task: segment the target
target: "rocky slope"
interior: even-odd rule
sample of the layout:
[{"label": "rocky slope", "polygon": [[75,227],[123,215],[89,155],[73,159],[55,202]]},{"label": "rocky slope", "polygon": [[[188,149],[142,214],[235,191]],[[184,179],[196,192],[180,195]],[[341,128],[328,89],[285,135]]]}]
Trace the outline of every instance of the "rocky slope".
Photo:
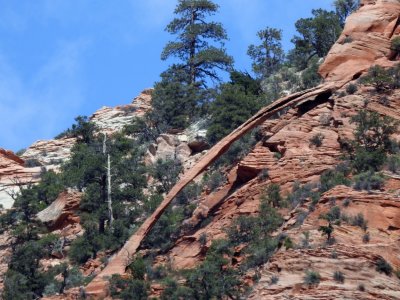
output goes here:
[{"label": "rocky slope", "polygon": [[24,167],[24,161],[13,153],[0,148],[0,204],[6,209],[11,207],[14,201],[12,197],[18,191],[19,187],[27,184],[36,182],[38,179],[38,175],[40,172],[40,167],[28,168]]},{"label": "rocky slope", "polygon": [[[228,175],[228,182],[216,192],[204,197],[189,222],[194,226],[207,216],[213,219],[207,225],[180,238],[166,256],[158,258],[159,262],[168,261],[176,269],[193,267],[203,259],[204,253],[198,238],[205,234],[210,240],[224,237],[224,231],[235,217],[257,213],[261,194],[266,185],[272,182],[280,185],[284,193],[289,193],[294,182],[307,183],[317,183],[322,172],[339,164],[341,152],[340,142],[352,137],[353,127],[349,118],[367,105],[368,109],[400,120],[398,91],[391,96],[389,108],[378,103],[379,99],[372,97],[368,88],[363,88],[355,95],[341,96],[349,82],[358,78],[374,64],[389,66],[396,63],[389,48],[390,40],[399,34],[398,20],[400,13],[400,1],[379,0],[375,1],[363,1],[360,10],[350,17],[343,33],[320,68],[321,75],[327,80],[319,87],[283,98],[263,109],[211,149],[194,167],[187,171],[153,214],[130,239],[99,275],[87,286],[87,291],[94,295],[101,295],[106,287],[104,277],[116,273],[123,274],[128,260],[137,250],[142,240],[178,192],[203,171],[236,140],[260,124],[265,138]],[[320,200],[315,211],[307,216],[303,225],[292,229],[302,208],[286,213],[284,226],[281,230],[297,242],[302,232],[310,231],[313,248],[279,251],[263,269],[259,283],[255,286],[250,298],[255,299],[393,299],[400,298],[397,278],[384,275],[375,271],[375,263],[381,255],[394,267],[398,267],[398,245],[397,226],[392,224],[400,212],[398,208],[397,178],[393,175],[392,186],[383,192],[371,195],[343,189],[332,190]],[[337,249],[339,260],[329,258],[333,248],[325,247],[317,230],[321,224],[319,214],[326,209],[327,198],[344,198],[343,194],[355,200],[345,211],[352,214],[363,212],[370,227],[371,243],[358,247],[361,242],[360,231],[354,226],[343,226],[337,229]],[[303,284],[304,273],[308,269],[320,270],[326,267],[326,271],[321,271],[322,281],[318,287],[308,287]],[[335,269],[343,270],[347,279],[346,284],[337,283],[331,278]],[[317,134],[323,135],[322,147],[311,146],[310,139]],[[274,271],[280,279],[278,285],[266,285]],[[290,109],[279,119],[269,120],[277,111]],[[262,180],[257,176],[264,169],[268,170],[269,180]],[[356,290],[359,284],[365,285],[366,292]],[[344,39],[351,35],[351,42],[344,43]],[[379,209],[381,215],[373,214]],[[369,104],[364,100],[368,96]],[[358,242],[353,242],[358,235]]]},{"label": "rocky slope", "polygon": [[[98,127],[101,132],[111,134],[119,131],[123,129],[123,127],[131,122],[133,118],[143,116],[151,107],[151,97],[152,89],[146,89],[129,104],[112,107],[104,107],[95,112],[89,119]],[[69,157],[71,149],[75,142],[74,138],[63,137],[64,138],[42,141],[38,141],[26,149],[26,150],[21,157],[24,160],[35,160],[48,168],[55,168]]]},{"label": "rocky slope", "polygon": [[[124,274],[130,259],[139,248],[142,241],[177,194],[181,190],[205,170],[238,139],[253,128],[259,127],[262,138],[247,156],[226,172],[227,181],[214,192],[203,193],[191,218],[185,221],[186,231],[167,253],[156,258],[156,264],[168,264],[175,269],[192,268],[204,259],[205,249],[211,245],[212,240],[224,237],[226,228],[240,215],[256,215],[259,209],[260,197],[267,186],[272,183],[280,185],[283,196],[290,193],[294,183],[310,184],[315,190],[323,172],[341,163],[341,142],[352,138],[354,127],[350,122],[351,117],[364,108],[400,120],[400,90],[395,90],[388,98],[388,105],[382,106],[379,95],[373,94],[371,87],[361,86],[354,95],[344,95],[348,84],[352,83],[373,65],[391,66],[396,63],[390,48],[390,40],[399,34],[400,1],[394,0],[364,0],[360,9],[348,19],[343,33],[319,70],[326,82],[319,87],[282,98],[260,111],[207,152],[203,152],[207,146],[202,139],[204,132],[198,124],[182,133],[161,135],[149,149],[145,159],[149,165],[159,158],[176,158],[185,164],[185,173],[154,213],[135,233],[118,253],[113,257],[105,268],[97,261],[85,267],[95,278],[86,288],[87,293],[101,299],[107,292],[107,275]],[[377,261],[382,257],[396,269],[400,268],[400,209],[400,176],[387,171],[386,187],[379,191],[365,192],[357,191],[350,187],[338,186],[323,194],[314,208],[310,209],[311,199],[292,209],[281,209],[285,222],[276,234],[284,234],[293,241],[294,248],[280,247],[268,263],[255,270],[251,270],[244,280],[252,284],[248,299],[400,299],[399,279],[394,275],[388,276],[375,270]],[[77,234],[78,219],[73,213],[80,195],[64,193],[46,210],[41,212],[39,216],[69,237]],[[104,108],[95,113],[91,119],[104,131],[119,130],[132,116],[148,109],[148,93],[141,96],[143,101],[137,109],[130,107]],[[33,158],[50,167],[56,159],[61,161],[67,158],[73,141],[60,140],[39,143],[29,148],[23,158]],[[368,227],[362,228],[348,220],[334,226],[334,244],[328,245],[318,229],[327,222],[319,217],[333,208],[339,206],[341,214],[349,219],[362,213]],[[16,172],[27,172],[21,160],[12,155],[0,152],[0,170],[5,178]],[[305,285],[304,277],[307,270],[317,270],[321,276],[319,285]],[[309,141],[316,135],[322,136],[322,146],[316,147]],[[344,276],[344,282],[335,281],[332,274],[339,270]],[[202,236],[208,237],[205,247],[199,240]],[[69,296],[73,299],[80,291],[72,290]],[[205,219],[209,220],[206,225],[198,226]],[[251,277],[256,274],[258,279],[256,283]],[[268,176],[262,176],[264,170],[268,170]],[[53,299],[67,299],[64,295]],[[286,112],[276,117],[281,110]],[[369,241],[364,240],[368,232]]]}]

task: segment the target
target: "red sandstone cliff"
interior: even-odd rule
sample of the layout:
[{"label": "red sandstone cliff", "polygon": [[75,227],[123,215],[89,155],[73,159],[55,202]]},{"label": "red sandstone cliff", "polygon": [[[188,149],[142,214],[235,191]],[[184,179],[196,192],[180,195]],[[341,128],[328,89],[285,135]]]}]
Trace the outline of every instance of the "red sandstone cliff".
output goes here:
[{"label": "red sandstone cliff", "polygon": [[[202,199],[191,220],[194,224],[210,214],[213,220],[207,226],[180,238],[165,258],[177,269],[195,266],[203,257],[198,237],[205,233],[213,239],[224,236],[224,230],[238,215],[257,213],[261,190],[270,182],[279,184],[287,193],[295,181],[303,183],[316,182],[323,171],[329,169],[338,164],[341,155],[339,141],[351,137],[353,129],[349,121],[351,116],[365,105],[363,94],[366,90],[361,90],[358,95],[339,97],[333,92],[340,92],[345,85],[376,64],[386,66],[394,64],[389,46],[391,39],[399,33],[398,20],[400,13],[400,1],[380,0],[376,1],[363,1],[360,10],[350,17],[342,35],[330,52],[320,69],[321,74],[327,81],[317,88],[285,97],[264,108],[212,148],[194,167],[187,171],[150,218],[144,223],[106,267],[86,288],[91,295],[103,296],[107,283],[106,278],[112,274],[123,274],[127,264],[138,248],[143,239],[178,192],[204,170],[236,140],[258,125],[262,128],[266,141],[261,143],[230,172],[228,183],[216,192]],[[313,232],[315,245],[313,249],[278,252],[265,268],[260,281],[255,287],[251,299],[334,299],[350,297],[357,299],[400,299],[400,291],[396,284],[396,279],[385,280],[384,276],[374,271],[374,263],[379,256],[384,254],[380,249],[387,247],[389,253],[384,255],[391,264],[398,266],[396,251],[399,246],[397,233],[379,235],[383,228],[398,228],[386,225],[399,214],[397,191],[385,190],[385,194],[368,196],[351,191],[344,192],[356,199],[349,210],[354,213],[377,209],[390,204],[392,208],[380,212],[384,215],[375,219],[373,214],[366,214],[375,243],[355,249],[353,241],[358,229],[351,227],[340,229],[349,232],[338,239],[337,250],[344,261],[330,261],[327,257],[331,250],[321,247],[321,237],[316,234],[319,224],[315,214],[311,214],[301,228],[292,233],[290,229],[297,212],[290,212],[285,218],[287,222],[283,230],[289,235],[306,230]],[[313,289],[307,289],[301,283],[305,268],[314,267],[319,269],[325,266],[327,270],[323,275],[323,284]],[[390,107],[382,107],[375,98],[370,101],[369,109],[399,119],[398,93],[393,97]],[[350,265],[359,275],[349,275],[349,284],[339,286],[331,279],[335,263],[337,268],[346,270]],[[283,281],[276,288],[265,284],[276,269]],[[323,134],[324,138],[322,147],[310,147],[309,139],[317,133]],[[256,175],[264,168],[269,170],[270,179],[262,182]],[[368,292],[360,295],[353,287],[366,281]],[[284,109],[290,110],[277,120],[268,120],[273,114]],[[325,208],[326,198],[322,198],[316,210],[320,212]],[[239,180],[242,187],[236,190],[230,188]],[[339,189],[330,192],[339,197],[343,191]],[[274,269],[272,263],[277,261],[283,266]],[[282,156],[278,161],[274,156],[274,152],[279,152]],[[347,44],[342,41],[349,35],[352,41]],[[356,200],[364,197],[370,199],[363,202]],[[398,186],[397,179],[393,177],[393,185]],[[370,272],[373,276],[375,284],[370,282]]]}]

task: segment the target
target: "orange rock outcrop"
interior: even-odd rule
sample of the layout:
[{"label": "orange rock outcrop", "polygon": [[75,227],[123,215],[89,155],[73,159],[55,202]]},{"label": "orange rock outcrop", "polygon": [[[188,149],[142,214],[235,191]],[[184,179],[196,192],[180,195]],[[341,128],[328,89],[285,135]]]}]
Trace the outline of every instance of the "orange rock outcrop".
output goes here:
[{"label": "orange rock outcrop", "polygon": [[[332,49],[320,69],[320,73],[326,78],[326,82],[317,88],[291,95],[276,101],[271,105],[261,110],[237,129],[223,139],[205,154],[196,165],[186,172],[179,182],[172,189],[158,208],[143,224],[105,268],[87,287],[88,293],[95,296],[105,295],[108,277],[113,274],[123,274],[128,263],[135,253],[146,235],[177,194],[216,159],[229,148],[231,144],[252,129],[261,125],[266,141],[259,143],[256,147],[238,166],[225,187],[201,201],[193,217],[189,222],[196,222],[203,217],[211,214],[213,221],[203,228],[181,238],[168,254],[168,259],[177,269],[195,266],[204,256],[198,238],[203,234],[213,239],[224,236],[224,230],[237,215],[257,213],[260,195],[264,186],[270,182],[278,183],[284,192],[288,192],[295,181],[303,183],[317,182],[322,172],[338,164],[340,154],[340,141],[350,137],[354,126],[349,122],[351,115],[366,105],[361,94],[344,97],[333,96],[335,91],[340,89],[374,64],[392,65],[389,48],[391,38],[398,33],[398,19],[400,12],[400,5],[399,1],[383,0],[363,2],[363,6],[350,18],[342,36]],[[372,101],[368,108],[384,114],[398,115],[397,109],[384,109]],[[311,146],[310,139],[318,133],[324,137],[322,147]],[[268,169],[269,181],[261,182],[257,176],[264,169]],[[267,120],[283,109],[290,111],[279,119]],[[353,41],[350,45],[345,45],[342,40],[350,34]],[[322,297],[314,299],[337,299],[342,294],[333,294],[326,298]],[[397,289],[390,285],[391,293],[397,294]],[[378,257],[375,253],[369,263]],[[232,189],[236,181],[238,188]],[[386,293],[379,293],[383,298]],[[281,157],[277,160],[275,153]],[[281,295],[286,295],[284,289]],[[288,216],[296,214],[292,212]]]},{"label": "orange rock outcrop", "polygon": [[357,78],[364,72],[368,70],[371,65],[376,64],[387,66],[393,65],[395,56],[390,49],[391,39],[400,34],[399,22],[400,6],[400,2],[396,0],[375,0],[373,1],[363,1],[360,9],[348,17],[345,27],[337,42],[333,45],[324,62],[321,66],[319,72],[327,81],[346,81]]}]

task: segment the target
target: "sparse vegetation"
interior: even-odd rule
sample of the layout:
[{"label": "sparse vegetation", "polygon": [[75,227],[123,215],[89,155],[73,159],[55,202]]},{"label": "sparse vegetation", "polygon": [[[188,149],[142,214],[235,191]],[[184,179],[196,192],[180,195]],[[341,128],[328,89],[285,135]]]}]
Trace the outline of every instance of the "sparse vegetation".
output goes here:
[{"label": "sparse vegetation", "polygon": [[388,168],[392,173],[398,174],[398,173],[400,169],[400,159],[399,155],[393,155],[389,157],[387,162]]},{"label": "sparse vegetation", "polygon": [[366,231],[368,227],[367,226],[367,221],[365,219],[363,214],[362,213],[358,213],[358,214],[350,219],[350,221],[351,225],[360,227],[361,228],[365,231]]},{"label": "sparse vegetation", "polygon": [[352,83],[350,83],[346,88],[346,90],[347,94],[351,95],[356,93],[358,89],[357,87],[358,86]]},{"label": "sparse vegetation", "polygon": [[338,283],[339,283],[343,284],[345,280],[345,278],[344,274],[340,271],[335,271],[333,275],[333,279]]},{"label": "sparse vegetation", "polygon": [[327,238],[327,243],[330,243],[332,239],[332,234],[334,230],[334,228],[330,222],[328,225],[329,226],[320,226],[318,230],[319,231],[321,231],[321,234],[326,236]]},{"label": "sparse vegetation", "polygon": [[365,292],[366,289],[364,284],[363,283],[359,283],[361,284],[358,284],[357,289],[362,292]]},{"label": "sparse vegetation", "polygon": [[277,184],[269,184],[262,196],[262,201],[264,201],[273,207],[280,207],[284,206],[283,200],[280,194],[280,186]]},{"label": "sparse vegetation", "polygon": [[340,220],[341,214],[340,208],[337,206],[335,206],[331,208],[327,214],[323,215],[323,218],[327,220],[329,222],[334,222],[338,220]]},{"label": "sparse vegetation", "polygon": [[309,286],[317,286],[320,282],[321,278],[320,274],[316,271],[311,270],[307,270],[304,279],[304,283]]},{"label": "sparse vegetation", "polygon": [[314,135],[310,140],[310,144],[316,146],[314,147],[318,147],[322,146],[323,141],[324,139],[324,135],[320,133],[318,133]]},{"label": "sparse vegetation", "polygon": [[383,273],[387,275],[387,276],[391,276],[393,269],[391,265],[384,259],[383,258],[379,258],[376,262],[376,271],[380,272],[378,273]]},{"label": "sparse vegetation", "polygon": [[369,232],[366,232],[363,236],[363,243],[369,243],[370,241],[370,236]]},{"label": "sparse vegetation", "polygon": [[390,47],[392,51],[394,51],[397,56],[400,54],[400,37],[398,36],[394,37],[391,41],[391,47]]},{"label": "sparse vegetation", "polygon": [[369,171],[378,171],[383,164],[385,163],[387,155],[386,153],[389,152],[392,146],[391,136],[397,129],[397,122],[390,118],[381,116],[375,112],[371,112],[362,110],[350,120],[357,125],[354,133],[355,138],[350,151],[350,157],[353,169],[358,173]]},{"label": "sparse vegetation", "polygon": [[334,187],[338,185],[343,185],[350,186],[351,182],[347,177],[349,175],[350,171],[348,168],[344,168],[340,166],[332,170],[328,170],[323,173],[320,178],[320,182],[319,191],[322,193],[328,191]]},{"label": "sparse vegetation", "polygon": [[354,188],[357,190],[365,190],[369,192],[372,190],[378,190],[382,188],[384,184],[385,181],[383,175],[379,173],[375,173],[371,171],[367,171],[359,174],[354,177],[354,183],[355,181]]},{"label": "sparse vegetation", "polygon": [[259,173],[258,177],[261,179],[259,180],[266,180],[269,176],[269,174],[268,169],[264,169]]},{"label": "sparse vegetation", "polygon": [[272,285],[273,285],[278,283],[279,279],[279,277],[275,275],[274,275],[272,276],[271,277],[269,282],[271,286]]},{"label": "sparse vegetation", "polygon": [[378,65],[375,65],[370,68],[367,75],[361,78],[361,82],[368,85],[372,85],[377,93],[385,93],[390,91],[399,86],[399,76],[400,68],[398,65],[394,67],[386,69]]}]

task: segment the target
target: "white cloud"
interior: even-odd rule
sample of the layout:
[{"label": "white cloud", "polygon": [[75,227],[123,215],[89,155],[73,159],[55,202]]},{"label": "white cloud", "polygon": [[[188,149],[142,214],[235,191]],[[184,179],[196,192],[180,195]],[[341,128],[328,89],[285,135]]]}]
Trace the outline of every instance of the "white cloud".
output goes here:
[{"label": "white cloud", "polygon": [[148,29],[158,29],[163,26],[164,26],[171,20],[177,1],[169,0],[147,0],[145,1],[131,0],[131,4],[136,18],[137,23],[143,26]]},{"label": "white cloud", "polygon": [[80,40],[62,43],[51,57],[32,74],[31,78],[25,78],[19,70],[9,62],[5,56],[0,54],[0,119],[2,123],[2,129],[0,133],[0,146],[19,147],[32,141],[26,140],[20,141],[35,131],[35,136],[50,137],[56,133],[54,128],[59,128],[58,124],[76,115],[77,110],[84,100],[84,88],[81,83],[79,63],[83,52],[87,46],[87,41]]}]

